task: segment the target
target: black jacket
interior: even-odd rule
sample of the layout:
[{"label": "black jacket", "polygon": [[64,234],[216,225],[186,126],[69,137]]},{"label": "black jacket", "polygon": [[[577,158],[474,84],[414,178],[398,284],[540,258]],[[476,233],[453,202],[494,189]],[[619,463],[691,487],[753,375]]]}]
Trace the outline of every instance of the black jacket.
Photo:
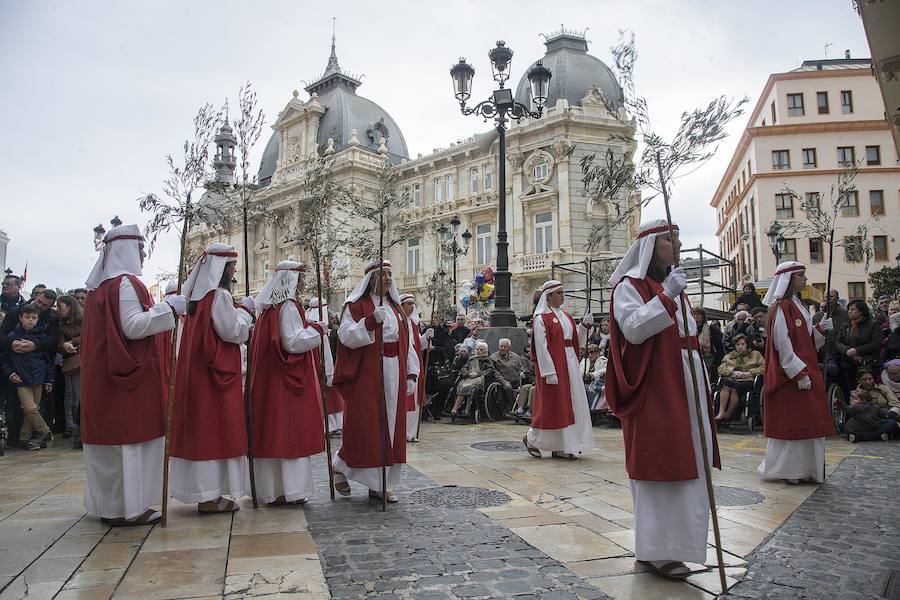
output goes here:
[{"label": "black jacket", "polygon": [[25,298],[20,294],[14,299],[9,299],[4,295],[0,295],[0,308],[5,314],[13,310],[26,303]]},{"label": "black jacket", "polygon": [[[846,368],[850,368],[876,365],[880,363],[880,355],[882,340],[880,324],[871,318],[865,318],[857,323],[855,332],[849,320],[844,324],[838,334],[835,345],[835,352],[840,357],[841,365]],[[849,348],[855,348],[857,352],[857,359],[846,355]]]},{"label": "black jacket", "polygon": [[755,292],[743,293],[738,296],[730,311],[734,313],[738,304],[747,304],[750,310],[757,307],[765,307],[762,302],[759,294]]},{"label": "black jacket", "polygon": [[[55,309],[47,309],[39,314],[38,322],[34,329],[34,333],[39,335],[35,351],[44,353],[51,357],[55,354],[59,343],[59,316]],[[0,351],[9,353],[11,340],[7,338],[8,334],[14,330],[19,323],[19,307],[7,313],[0,327],[0,335],[3,339],[0,343]]]},{"label": "black jacket", "polygon": [[458,326],[451,331],[449,335],[453,339],[455,343],[463,343],[465,339],[469,337],[471,331],[468,327],[464,326]]}]

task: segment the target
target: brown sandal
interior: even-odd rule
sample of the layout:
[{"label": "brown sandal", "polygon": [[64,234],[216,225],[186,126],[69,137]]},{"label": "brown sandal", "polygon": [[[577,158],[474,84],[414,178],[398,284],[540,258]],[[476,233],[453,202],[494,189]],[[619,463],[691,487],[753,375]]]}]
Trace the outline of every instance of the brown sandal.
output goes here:
[{"label": "brown sandal", "polygon": [[677,561],[640,561],[649,566],[658,574],[664,577],[674,579],[684,579],[691,574],[691,570],[683,562]]},{"label": "brown sandal", "polygon": [[134,519],[116,518],[110,519],[102,517],[101,522],[105,525],[112,527],[118,527],[139,526],[157,524],[162,518],[161,512],[149,508],[143,513]]},{"label": "brown sandal", "polygon": [[555,451],[550,455],[554,458],[561,458],[571,460],[575,460],[578,458],[574,454]]},{"label": "brown sandal", "polygon": [[540,450],[536,448],[529,445],[527,441],[527,434],[522,440],[527,450],[530,455],[536,458],[541,458],[542,456]]},{"label": "brown sandal", "polygon": [[351,493],[351,489],[349,484],[346,480],[342,482],[335,482],[334,487],[335,491],[337,491],[340,495],[345,496],[349,496]]},{"label": "brown sandal", "polygon": [[[394,492],[390,490],[386,490],[386,501],[389,503],[394,503],[398,502],[398,498]],[[379,491],[369,490],[368,495],[370,499],[374,499],[381,500],[382,496]]]},{"label": "brown sandal", "polygon": [[203,514],[209,514],[234,512],[240,509],[239,505],[233,500],[227,499],[223,497],[219,497],[216,501],[208,501],[214,503],[212,509],[202,507],[207,502],[198,503],[198,513]]}]

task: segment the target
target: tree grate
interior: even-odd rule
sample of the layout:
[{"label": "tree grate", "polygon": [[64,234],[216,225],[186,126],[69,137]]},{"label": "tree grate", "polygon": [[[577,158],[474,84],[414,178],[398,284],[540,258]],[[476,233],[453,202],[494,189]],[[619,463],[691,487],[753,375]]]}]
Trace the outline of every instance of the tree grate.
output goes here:
[{"label": "tree grate", "polygon": [[503,505],[511,501],[511,497],[502,492],[478,487],[461,487],[449,485],[439,487],[427,488],[413,492],[408,496],[412,502],[434,507],[455,508],[483,508]]},{"label": "tree grate", "polygon": [[764,497],[761,493],[751,490],[743,488],[726,486],[714,486],[715,501],[717,506],[745,506],[759,503],[763,501]]},{"label": "tree grate", "polygon": [[521,442],[505,441],[488,441],[471,444],[471,448],[484,451],[516,452],[521,451],[525,451],[525,447]]}]

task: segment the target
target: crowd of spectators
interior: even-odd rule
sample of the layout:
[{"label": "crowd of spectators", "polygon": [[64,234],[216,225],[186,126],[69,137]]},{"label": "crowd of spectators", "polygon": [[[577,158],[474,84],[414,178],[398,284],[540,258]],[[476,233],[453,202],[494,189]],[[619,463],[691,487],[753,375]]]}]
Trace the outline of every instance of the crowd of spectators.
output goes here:
[{"label": "crowd of spectators", "polygon": [[24,280],[8,271],[3,280],[0,301],[0,364],[4,378],[0,386],[0,407],[5,417],[4,444],[35,452],[45,447],[55,433],[67,438],[76,435],[75,448],[81,447],[77,435],[79,404],[79,353],[83,304],[87,297],[87,290],[79,288],[62,294],[42,284],[32,287],[29,299],[22,295]]}]

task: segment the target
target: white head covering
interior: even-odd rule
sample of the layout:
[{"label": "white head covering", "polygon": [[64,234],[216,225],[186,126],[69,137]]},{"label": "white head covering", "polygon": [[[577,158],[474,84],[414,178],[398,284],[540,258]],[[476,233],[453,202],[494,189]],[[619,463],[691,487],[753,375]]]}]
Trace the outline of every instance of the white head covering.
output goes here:
[{"label": "white head covering", "polygon": [[[306,317],[307,321],[319,322],[319,312],[320,298],[311,298],[309,302],[309,307],[306,311]],[[329,319],[328,307],[327,303],[322,303],[321,309],[322,321],[327,323]]]},{"label": "white head covering", "polygon": [[[615,287],[625,276],[636,279],[644,279],[653,256],[655,247],[655,239],[660,236],[669,234],[668,222],[664,219],[654,219],[641,224],[638,237],[628,250],[609,280],[610,285]],[[678,226],[673,224],[672,228],[677,232]]]},{"label": "white head covering", "polygon": [[[365,267],[363,277],[347,298],[345,304],[357,301],[368,293],[369,284],[373,273],[377,273],[380,265],[377,261],[371,261]],[[401,301],[400,296],[393,278],[389,290],[389,296],[395,303],[399,305]],[[385,260],[381,265],[384,270],[388,270],[392,272],[392,266],[390,261]]]},{"label": "white head covering", "polygon": [[175,281],[171,281],[167,284],[164,295],[166,296],[174,294],[177,292],[177,282]]},{"label": "white head covering", "polygon": [[798,271],[802,271],[806,269],[805,264],[794,261],[787,261],[779,264],[776,269],[773,280],[764,297],[763,303],[770,306],[780,299],[784,297],[788,289],[792,274]]},{"label": "white head covering", "polygon": [[197,260],[190,273],[182,289],[182,293],[188,301],[199,301],[209,292],[218,288],[221,279],[228,262],[233,262],[237,260],[238,254],[232,246],[217,242],[210,244]]},{"label": "white head covering", "polygon": [[547,301],[548,294],[557,290],[563,288],[563,284],[557,280],[549,280],[541,286],[540,290],[541,294],[539,300],[533,313],[533,315],[540,315],[549,312],[551,309]]},{"label": "white head covering", "polygon": [[112,229],[105,234],[99,257],[86,281],[86,287],[90,290],[98,288],[101,283],[111,278],[126,274],[137,276],[142,275],[142,268],[140,254],[140,246],[145,241],[137,225],[122,225]]},{"label": "white head covering", "polygon": [[414,325],[418,326],[420,321],[420,315],[418,307],[415,303],[415,298],[414,294],[409,293],[405,293],[400,296],[400,300],[401,304],[408,300],[412,300],[414,304],[412,313],[409,318],[413,323]]},{"label": "white head covering", "polygon": [[301,262],[285,260],[278,264],[269,280],[257,296],[255,302],[265,309],[290,299],[295,299],[298,282],[301,273],[305,273],[306,267]]}]

